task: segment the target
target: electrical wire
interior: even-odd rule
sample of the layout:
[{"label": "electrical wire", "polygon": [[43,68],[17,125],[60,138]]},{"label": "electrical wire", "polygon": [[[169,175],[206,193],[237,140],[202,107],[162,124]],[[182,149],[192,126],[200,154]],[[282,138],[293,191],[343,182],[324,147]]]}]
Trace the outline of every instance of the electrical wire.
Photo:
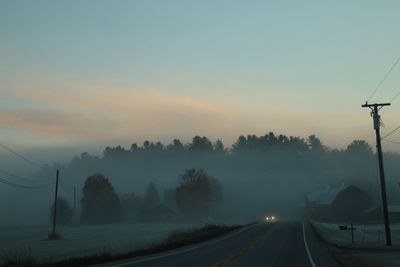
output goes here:
[{"label": "electrical wire", "polygon": [[400,126],[399,126],[393,130],[389,133],[382,137],[381,140],[383,140],[388,137],[399,129],[400,129]]},{"label": "electrical wire", "polygon": [[[396,98],[400,96],[400,91],[390,99],[389,103],[395,102],[394,101],[394,100],[398,99]],[[383,113],[383,111],[389,106],[383,106],[381,110],[381,113]]]},{"label": "electrical wire", "polygon": [[34,166],[40,168],[41,168],[43,167],[39,164],[38,164],[27,158],[15,151],[5,145],[0,143],[0,146],[7,150],[8,151],[21,159]]},{"label": "electrical wire", "polygon": [[[0,169],[0,172],[4,174],[20,180],[33,183],[37,182],[41,182],[38,180],[25,178],[14,174],[10,172],[6,171],[2,169]],[[52,181],[55,179],[45,179],[47,180],[42,180],[45,181]]]},{"label": "electrical wire", "polygon": [[6,184],[12,186],[27,189],[40,189],[45,188],[53,184],[54,183],[51,183],[39,186],[31,186],[23,185],[13,182],[10,181],[2,177],[0,177],[0,183]]},{"label": "electrical wire", "polygon": [[[25,185],[15,182],[11,181],[4,177],[0,177],[0,183],[7,184],[7,185],[26,189],[40,189],[45,188],[53,184],[54,183],[54,179],[47,179],[52,181],[51,182],[41,185]],[[1,143],[0,142],[0,147],[4,148],[5,149],[9,152],[13,154],[26,162],[40,169],[43,167],[39,164],[25,157],[24,156],[5,145]],[[29,182],[38,182],[37,180],[24,178],[7,171],[0,169],[0,172],[13,178]]]},{"label": "electrical wire", "polygon": [[391,104],[396,98],[400,96],[400,91],[395,95],[394,95],[390,101]]},{"label": "electrical wire", "polygon": [[386,80],[392,72],[393,70],[399,62],[400,61],[400,57],[397,58],[397,59],[388,71],[384,77],[374,90],[373,92],[368,99],[367,101],[368,103],[377,92],[381,87]]},{"label": "electrical wire", "polygon": [[383,139],[384,141],[395,144],[399,144],[400,146],[400,142],[390,140],[386,139]]}]

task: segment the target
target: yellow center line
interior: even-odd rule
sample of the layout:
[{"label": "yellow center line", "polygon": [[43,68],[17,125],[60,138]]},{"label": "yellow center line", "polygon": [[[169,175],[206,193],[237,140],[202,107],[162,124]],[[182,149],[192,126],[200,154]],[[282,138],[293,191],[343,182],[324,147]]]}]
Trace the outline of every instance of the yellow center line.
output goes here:
[{"label": "yellow center line", "polygon": [[276,229],[278,224],[275,224],[259,237],[248,244],[242,247],[237,251],[231,255],[227,256],[220,260],[214,263],[209,265],[208,267],[218,267],[223,266],[230,262],[236,258],[248,252],[256,247],[262,242]]}]

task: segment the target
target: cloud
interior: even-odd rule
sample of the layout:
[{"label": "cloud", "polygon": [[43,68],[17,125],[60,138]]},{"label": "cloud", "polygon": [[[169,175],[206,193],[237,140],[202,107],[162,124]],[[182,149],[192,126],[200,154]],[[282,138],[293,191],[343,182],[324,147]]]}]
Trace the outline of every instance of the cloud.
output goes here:
[{"label": "cloud", "polygon": [[212,136],[220,136],[227,132],[237,132],[237,128],[243,120],[241,113],[230,107],[204,100],[170,94],[164,91],[152,89],[139,89],[131,87],[119,87],[114,84],[72,85],[62,90],[47,89],[42,84],[29,87],[14,87],[6,92],[8,97],[16,104],[9,108],[0,108],[0,121],[2,129],[13,130],[35,136],[39,138],[57,140],[62,143],[89,142],[111,140],[159,139],[176,136],[192,136],[196,134],[202,134]]},{"label": "cloud", "polygon": [[[2,98],[6,105],[0,105],[0,132],[15,133],[14,142],[27,143],[56,144],[68,145],[93,144],[107,145],[126,144],[147,140],[158,140],[169,143],[174,137],[187,141],[195,135],[205,135],[213,139],[219,138],[229,145],[240,135],[254,134],[261,135],[271,131],[285,134],[305,137],[311,134],[317,134],[329,146],[339,146],[343,147],[355,138],[364,138],[371,141],[368,120],[362,110],[351,113],[347,111],[317,112],[303,109],[299,100],[292,96],[282,96],[276,91],[264,96],[268,101],[263,108],[260,104],[251,105],[251,101],[244,96],[242,101],[230,103],[220,95],[216,98],[196,98],[192,96],[175,95],[165,90],[126,85],[105,81],[93,82],[61,81],[53,80],[6,86],[7,90],[2,90]],[[280,105],[278,98],[284,98],[286,104]]]}]

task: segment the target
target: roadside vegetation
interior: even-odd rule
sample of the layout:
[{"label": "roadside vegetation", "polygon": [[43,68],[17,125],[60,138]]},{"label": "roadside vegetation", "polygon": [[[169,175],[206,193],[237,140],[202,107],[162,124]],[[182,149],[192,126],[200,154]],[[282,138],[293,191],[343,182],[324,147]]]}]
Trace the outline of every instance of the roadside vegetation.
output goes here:
[{"label": "roadside vegetation", "polygon": [[16,253],[1,254],[0,262],[2,262],[1,267],[67,267],[84,266],[113,261],[120,260],[164,252],[170,250],[175,249],[205,241],[228,233],[243,227],[238,225],[233,226],[219,225],[207,225],[201,228],[190,230],[172,232],[164,241],[154,244],[146,248],[138,249],[133,251],[122,253],[114,253],[105,247],[96,254],[88,256],[76,258],[71,258],[66,260],[47,262],[39,262],[32,254],[29,249],[28,251]]}]

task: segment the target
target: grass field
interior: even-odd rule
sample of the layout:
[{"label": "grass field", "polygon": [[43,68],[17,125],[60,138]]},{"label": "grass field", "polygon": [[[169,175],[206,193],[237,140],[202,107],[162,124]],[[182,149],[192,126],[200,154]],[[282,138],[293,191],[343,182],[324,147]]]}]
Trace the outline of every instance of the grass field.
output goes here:
[{"label": "grass field", "polygon": [[[379,247],[385,245],[385,233],[383,225],[372,225],[354,224],[355,229],[354,232],[354,241],[355,245],[362,246]],[[312,222],[316,229],[319,233],[322,238],[330,243],[334,244],[347,246],[352,244],[351,235],[351,231],[347,230],[339,230],[339,224],[335,224],[312,221]],[[391,229],[392,243],[396,246],[400,246],[400,224],[392,224]],[[349,227],[351,226],[347,224]]]},{"label": "grass field", "polygon": [[65,259],[73,257],[81,257],[104,252],[111,253],[121,253],[140,248],[144,248],[163,240],[172,232],[178,230],[192,229],[201,225],[172,223],[170,224],[126,224],[106,225],[84,226],[71,226],[58,228],[58,232],[62,235],[63,240],[47,240],[47,236],[51,230],[51,226],[11,227],[0,227],[0,252],[1,256],[0,260],[9,256],[17,255],[21,257],[33,256],[37,261],[44,261]]}]

